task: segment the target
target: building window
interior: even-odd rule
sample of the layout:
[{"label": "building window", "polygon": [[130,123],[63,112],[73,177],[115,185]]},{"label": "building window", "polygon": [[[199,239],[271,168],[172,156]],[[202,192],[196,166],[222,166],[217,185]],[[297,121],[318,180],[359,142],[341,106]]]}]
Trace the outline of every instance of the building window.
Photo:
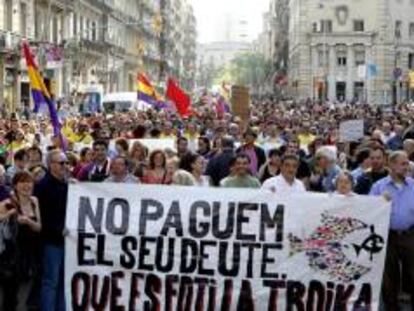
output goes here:
[{"label": "building window", "polygon": [[332,31],[332,21],[330,20],[321,20],[321,32],[326,33],[331,33]]},{"label": "building window", "polygon": [[365,51],[355,51],[355,66],[358,66],[356,67],[363,65],[365,65]]},{"label": "building window", "polygon": [[414,39],[414,22],[413,22],[409,24],[409,37],[410,39]]},{"label": "building window", "polygon": [[395,37],[397,38],[401,38],[401,34],[402,22],[398,20],[395,23]]},{"label": "building window", "polygon": [[80,16],[79,19],[79,26],[80,38],[83,39],[84,37],[84,21],[83,16]]},{"label": "building window", "polygon": [[354,20],[353,25],[353,30],[356,32],[363,32],[364,30],[364,21],[362,20]]},{"label": "building window", "polygon": [[315,22],[313,23],[312,24],[312,32],[314,33],[318,32],[318,27],[316,22]]},{"label": "building window", "polygon": [[318,66],[321,67],[324,65],[324,55],[323,51],[319,50],[318,53]]},{"label": "building window", "polygon": [[52,42],[56,44],[58,43],[58,21],[57,17],[56,17],[52,19]]},{"label": "building window", "polygon": [[88,19],[86,19],[86,39],[90,40],[91,38],[91,31],[90,20]]},{"label": "building window", "polygon": [[27,14],[27,4],[23,2],[21,2],[20,5],[20,34],[24,37],[26,37],[27,23],[26,24]]},{"label": "building window", "polygon": [[408,67],[410,70],[414,70],[414,53],[410,53],[408,59]]},{"label": "building window", "polygon": [[338,52],[337,55],[337,64],[339,67],[343,67],[347,65],[347,60],[346,53],[344,52]]},{"label": "building window", "polygon": [[97,31],[97,24],[96,22],[92,22],[92,26],[90,27],[92,27],[91,31],[92,37],[92,41],[96,41],[97,39],[97,35],[96,37]]},{"label": "building window", "polygon": [[13,0],[5,0],[4,20],[5,24],[5,29],[8,31],[13,31],[12,23],[13,21],[12,16],[13,18]]},{"label": "building window", "polygon": [[74,13],[73,16],[73,36],[76,36],[77,34],[77,17],[78,17],[76,13]]}]

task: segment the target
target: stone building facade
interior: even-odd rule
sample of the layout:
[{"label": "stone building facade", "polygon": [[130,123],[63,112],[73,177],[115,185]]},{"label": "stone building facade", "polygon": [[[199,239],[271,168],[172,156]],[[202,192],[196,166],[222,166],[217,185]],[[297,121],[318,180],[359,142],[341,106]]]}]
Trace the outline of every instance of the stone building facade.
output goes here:
[{"label": "stone building facade", "polygon": [[[21,40],[28,40],[47,83],[56,99],[77,91],[86,85],[97,84],[102,86],[105,92],[128,91],[136,91],[136,76],[139,71],[145,71],[156,85],[163,86],[165,78],[178,66],[177,76],[178,80],[185,72],[187,77],[193,77],[195,73],[195,61],[196,29],[195,18],[190,4],[185,0],[75,0],[0,0],[0,106],[10,112],[21,106],[22,101],[30,101],[30,89],[25,62],[21,52]],[[183,21],[177,20],[178,15]],[[190,82],[187,87],[193,87]]]},{"label": "stone building facade", "polygon": [[395,101],[402,101],[413,97],[413,91],[409,89],[409,74],[414,67],[414,0],[373,0],[369,1],[345,0],[332,1],[320,0],[290,0],[289,7],[290,14],[289,35],[289,90],[291,95],[300,98],[327,99],[331,101],[342,100],[362,100],[378,104],[386,104]]}]

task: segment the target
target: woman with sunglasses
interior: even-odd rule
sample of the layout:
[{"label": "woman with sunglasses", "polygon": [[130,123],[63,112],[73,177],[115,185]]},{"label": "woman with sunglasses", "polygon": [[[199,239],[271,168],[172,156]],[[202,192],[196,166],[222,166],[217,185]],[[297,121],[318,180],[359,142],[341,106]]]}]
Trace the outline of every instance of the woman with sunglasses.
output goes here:
[{"label": "woman with sunglasses", "polygon": [[33,283],[39,272],[40,260],[39,235],[41,228],[41,224],[39,207],[37,199],[32,196],[34,184],[34,179],[30,173],[23,171],[16,173],[12,180],[13,192],[10,198],[0,203],[0,220],[7,224],[9,234],[4,242],[5,247],[0,257],[0,268],[2,272],[0,275],[0,298],[1,302],[0,309],[6,311],[23,310],[27,310],[27,302]]}]

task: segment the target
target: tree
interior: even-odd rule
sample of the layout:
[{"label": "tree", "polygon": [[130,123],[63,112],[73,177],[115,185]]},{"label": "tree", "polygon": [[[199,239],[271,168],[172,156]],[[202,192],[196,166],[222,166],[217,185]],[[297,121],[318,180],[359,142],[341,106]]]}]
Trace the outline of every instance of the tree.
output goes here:
[{"label": "tree", "polygon": [[224,68],[219,71],[215,79],[216,84],[218,84],[222,81],[228,81],[233,84],[245,85],[257,89],[264,83],[268,74],[270,67],[268,63],[262,55],[254,53],[245,53],[237,56]]}]

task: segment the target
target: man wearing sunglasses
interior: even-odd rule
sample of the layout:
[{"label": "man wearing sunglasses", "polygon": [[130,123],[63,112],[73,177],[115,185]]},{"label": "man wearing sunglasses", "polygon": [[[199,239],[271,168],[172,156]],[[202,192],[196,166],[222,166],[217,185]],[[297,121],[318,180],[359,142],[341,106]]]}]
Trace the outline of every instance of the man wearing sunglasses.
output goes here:
[{"label": "man wearing sunglasses", "polygon": [[53,150],[48,153],[47,158],[47,163],[48,171],[45,176],[36,186],[34,191],[39,203],[40,211],[42,222],[42,236],[44,249],[43,253],[42,264],[43,273],[41,283],[41,310],[64,310],[64,286],[63,282],[64,268],[64,228],[67,198],[68,191],[69,163],[65,154],[59,150]]}]

